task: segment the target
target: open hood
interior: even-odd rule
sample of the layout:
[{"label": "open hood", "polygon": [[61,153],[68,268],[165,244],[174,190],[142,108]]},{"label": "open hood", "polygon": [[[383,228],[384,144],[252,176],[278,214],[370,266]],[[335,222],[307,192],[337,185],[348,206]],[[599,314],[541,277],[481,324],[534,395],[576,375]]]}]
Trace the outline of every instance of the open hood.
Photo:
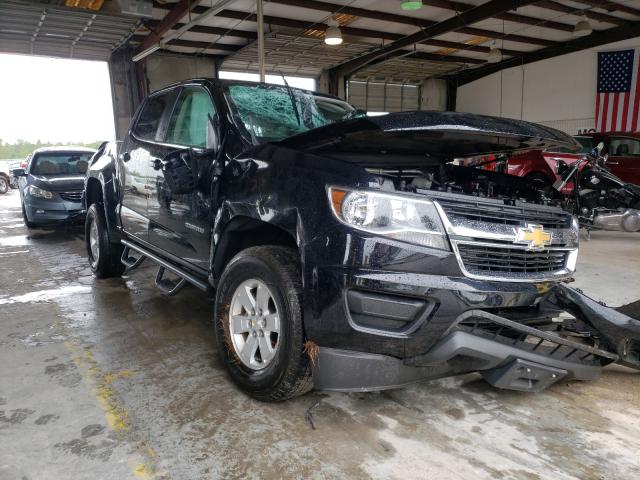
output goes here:
[{"label": "open hood", "polygon": [[290,137],[277,143],[295,149],[352,154],[357,156],[372,155],[371,164],[380,163],[374,157],[395,155],[437,159],[443,161],[492,153],[504,153],[560,147],[577,151],[581,145],[570,136],[558,130],[524,121],[454,112],[417,111],[396,113],[375,117],[364,117],[333,124]]}]

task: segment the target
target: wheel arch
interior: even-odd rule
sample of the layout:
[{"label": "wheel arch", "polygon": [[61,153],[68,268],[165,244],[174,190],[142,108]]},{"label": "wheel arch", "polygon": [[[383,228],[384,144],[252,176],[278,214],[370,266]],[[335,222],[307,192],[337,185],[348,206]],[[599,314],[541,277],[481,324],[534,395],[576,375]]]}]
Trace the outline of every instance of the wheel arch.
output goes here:
[{"label": "wheel arch", "polygon": [[85,208],[88,209],[92,204],[97,203],[102,204],[105,212],[105,217],[111,240],[119,241],[121,237],[117,226],[116,203],[106,192],[103,180],[94,176],[90,176],[87,180],[85,189],[84,200]]},{"label": "wheel arch", "polygon": [[218,281],[228,262],[239,252],[249,247],[271,245],[279,245],[293,248],[299,252],[298,244],[294,235],[289,231],[281,226],[245,215],[237,215],[227,222],[221,234],[212,242],[211,271],[209,281],[215,288]]}]

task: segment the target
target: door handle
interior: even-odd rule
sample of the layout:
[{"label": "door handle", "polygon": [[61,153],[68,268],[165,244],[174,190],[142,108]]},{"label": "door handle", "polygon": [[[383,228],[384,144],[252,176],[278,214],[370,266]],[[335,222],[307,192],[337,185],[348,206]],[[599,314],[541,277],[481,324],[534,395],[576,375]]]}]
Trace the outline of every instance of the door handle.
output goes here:
[{"label": "door handle", "polygon": [[120,154],[120,160],[124,162],[128,162],[131,158],[129,152],[124,152]]}]

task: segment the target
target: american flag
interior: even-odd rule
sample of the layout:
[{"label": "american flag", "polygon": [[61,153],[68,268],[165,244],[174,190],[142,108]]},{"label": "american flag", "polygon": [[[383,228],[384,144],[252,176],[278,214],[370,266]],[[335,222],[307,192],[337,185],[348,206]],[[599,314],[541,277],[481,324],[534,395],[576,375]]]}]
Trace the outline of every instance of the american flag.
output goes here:
[{"label": "american flag", "polygon": [[595,127],[598,132],[636,132],[639,128],[640,84],[637,79],[640,66],[638,48],[620,51],[598,52],[598,79],[596,105]]}]

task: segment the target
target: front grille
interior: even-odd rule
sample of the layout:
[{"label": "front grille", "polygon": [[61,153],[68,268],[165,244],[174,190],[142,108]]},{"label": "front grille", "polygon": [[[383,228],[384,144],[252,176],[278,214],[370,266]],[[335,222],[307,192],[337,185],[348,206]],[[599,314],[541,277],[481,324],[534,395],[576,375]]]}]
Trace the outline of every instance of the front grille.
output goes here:
[{"label": "front grille", "polygon": [[570,224],[570,215],[558,209],[530,204],[522,204],[510,205],[502,204],[496,201],[476,200],[472,197],[463,199],[432,195],[438,202],[449,217],[459,217],[469,220],[490,223],[495,223],[520,226],[524,223],[541,225],[546,228],[567,228]]},{"label": "front grille", "polygon": [[476,274],[534,274],[556,272],[562,270],[566,264],[568,252],[564,250],[557,250],[549,249],[534,251],[508,246],[487,246],[477,243],[471,244],[457,243],[457,247],[464,266],[469,273]]},{"label": "front grille", "polygon": [[77,202],[81,201],[83,190],[79,190],[77,191],[58,192],[58,193],[62,199],[67,200],[65,201]]}]

